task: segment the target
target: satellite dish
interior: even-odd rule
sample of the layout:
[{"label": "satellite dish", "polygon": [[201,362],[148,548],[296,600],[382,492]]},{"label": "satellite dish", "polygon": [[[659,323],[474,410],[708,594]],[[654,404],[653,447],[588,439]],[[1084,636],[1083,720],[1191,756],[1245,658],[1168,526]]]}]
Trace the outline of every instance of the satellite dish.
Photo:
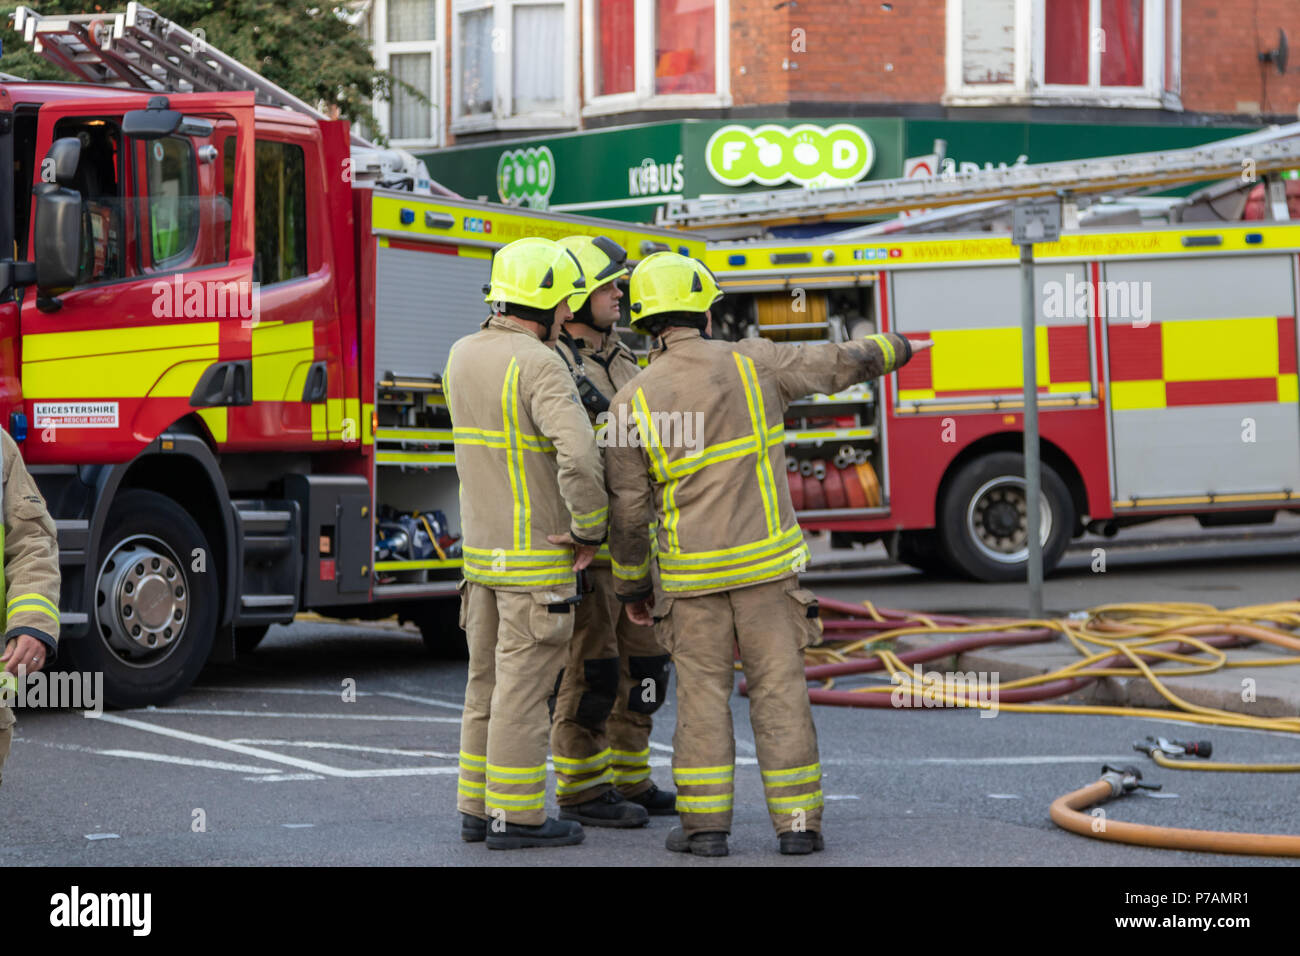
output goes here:
[{"label": "satellite dish", "polygon": [[1260,62],[1270,62],[1274,63],[1279,74],[1285,74],[1289,56],[1289,46],[1285,30],[1279,29],[1278,45],[1272,50],[1259,53],[1258,58]]}]

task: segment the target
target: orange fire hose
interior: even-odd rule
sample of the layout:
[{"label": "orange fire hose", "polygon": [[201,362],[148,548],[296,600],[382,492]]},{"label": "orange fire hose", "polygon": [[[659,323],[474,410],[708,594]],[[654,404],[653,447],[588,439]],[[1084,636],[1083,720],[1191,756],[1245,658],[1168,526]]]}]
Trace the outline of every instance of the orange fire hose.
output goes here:
[{"label": "orange fire hose", "polygon": [[1116,821],[1103,816],[1095,817],[1081,811],[1125,793],[1137,786],[1135,778],[1108,770],[1100,780],[1058,798],[1050,806],[1050,817],[1057,826],[1077,834],[1091,838],[1158,848],[1236,854],[1300,857],[1300,835],[1241,833],[1165,827]]}]

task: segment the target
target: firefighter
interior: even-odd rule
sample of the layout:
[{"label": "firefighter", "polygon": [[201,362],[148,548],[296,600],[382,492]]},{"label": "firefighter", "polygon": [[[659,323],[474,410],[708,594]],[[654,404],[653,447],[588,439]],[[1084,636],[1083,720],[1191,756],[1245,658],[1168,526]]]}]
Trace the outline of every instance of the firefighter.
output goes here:
[{"label": "firefighter", "polygon": [[[592,826],[631,827],[646,825],[649,814],[673,815],[676,794],[659,789],[650,779],[649,746],[653,712],[662,704],[668,681],[670,659],[657,642],[653,628],[634,623],[622,614],[608,562],[608,549],[603,547],[585,574],[586,592],[576,610],[573,643],[557,702],[551,741],[561,818]],[[625,251],[609,238],[574,236],[560,241],[582,264],[587,283],[583,291],[569,300],[574,313],[561,332],[557,350],[571,370],[591,422],[600,435],[611,396],[640,371],[635,358],[613,329],[620,316],[621,280],[630,273]]]},{"label": "firefighter", "polygon": [[571,312],[566,299],[584,286],[583,272],[574,256],[549,239],[529,238],[509,243],[495,254],[486,298],[493,310],[479,331],[459,340],[451,350],[443,380],[452,419],[461,497],[464,569],[461,614],[470,652],[460,746],[458,797],[462,839],[498,849],[577,844],[584,836],[581,824],[547,817],[544,806],[549,726],[573,631],[577,571],[589,564],[606,534],[607,508],[602,463],[593,432],[567,368],[551,346]]},{"label": "firefighter", "polygon": [[[6,600],[4,655],[0,656],[5,674],[21,677],[38,671],[56,658],[60,619],[58,609],[60,582],[56,529],[40,493],[25,466],[16,444],[7,431],[0,430],[0,495],[3,499],[3,525],[0,529],[0,551],[5,559],[0,575],[0,593]],[[8,683],[8,694],[0,690],[0,772],[9,753],[15,717],[7,702],[16,685]]]},{"label": "firefighter", "polygon": [[[656,616],[678,675],[673,774],[682,826],[669,832],[668,850],[724,857],[732,821],[734,746],[729,698],[734,680],[733,647],[738,646],[749,688],[750,714],[769,814],[783,854],[806,854],[823,848],[821,769],[805,679],[803,649],[820,635],[816,600],[796,579],[809,555],[787,491],[783,415],[791,400],[812,393],[831,393],[895,370],[912,357],[914,346],[900,336],[887,333],[848,343],[787,346],[756,337],[737,342],[709,341],[712,305],[722,292],[704,264],[669,251],[643,259],[630,278],[631,327],[659,339],[648,368],[615,394],[610,427],[629,421],[629,434],[605,442],[606,476],[611,508],[610,548],[617,592],[631,620],[648,624]],[[660,600],[656,605],[648,527],[656,519]],[[682,439],[691,420],[697,432],[690,449]]]}]

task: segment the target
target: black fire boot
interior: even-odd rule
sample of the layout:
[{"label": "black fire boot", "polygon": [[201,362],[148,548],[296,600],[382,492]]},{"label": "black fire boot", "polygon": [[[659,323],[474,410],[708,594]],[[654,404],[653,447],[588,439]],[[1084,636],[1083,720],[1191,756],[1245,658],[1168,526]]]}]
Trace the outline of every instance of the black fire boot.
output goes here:
[{"label": "black fire boot", "polygon": [[803,855],[824,850],[824,840],[819,831],[804,831],[802,832],[787,832],[779,834],[779,852],[784,855]]},{"label": "black fire boot", "polygon": [[625,799],[644,807],[651,816],[673,815],[677,813],[675,806],[676,795],[675,791],[662,790],[652,783],[649,789],[632,796],[625,796]]},{"label": "black fire boot", "polygon": [[462,812],[460,815],[461,819],[460,834],[462,841],[472,843],[483,842],[487,834],[487,820]]},{"label": "black fire boot", "polygon": [[710,831],[694,833],[688,836],[682,828],[676,827],[669,831],[665,845],[668,850],[675,852],[688,852],[695,855],[710,857],[720,857],[727,856],[729,852],[727,842],[728,834],[723,831]]},{"label": "black fire boot", "polygon": [[533,826],[506,823],[503,831],[497,832],[489,826],[486,838],[486,843],[489,849],[514,849],[534,847],[566,846],[579,844],[584,841],[585,834],[580,824],[548,818],[543,824]]},{"label": "black fire boot", "polygon": [[596,827],[629,828],[645,826],[648,822],[648,812],[644,807],[627,800],[615,789],[610,789],[598,797],[580,804],[560,807],[560,820],[576,821],[582,824]]}]

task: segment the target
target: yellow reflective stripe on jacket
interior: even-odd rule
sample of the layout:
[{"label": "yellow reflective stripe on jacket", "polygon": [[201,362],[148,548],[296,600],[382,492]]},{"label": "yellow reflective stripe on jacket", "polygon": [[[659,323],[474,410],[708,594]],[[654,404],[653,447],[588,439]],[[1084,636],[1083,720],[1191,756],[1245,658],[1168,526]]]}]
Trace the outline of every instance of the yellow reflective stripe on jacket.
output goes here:
[{"label": "yellow reflective stripe on jacket", "polygon": [[[505,449],[509,447],[506,431],[464,427],[455,427],[452,431],[452,441],[457,444],[481,446],[496,449]],[[548,453],[553,453],[556,449],[551,441],[542,436],[520,433],[517,437],[524,450]]]},{"label": "yellow reflective stripe on jacket", "polygon": [[485,768],[486,764],[486,760],[484,756],[478,756],[469,754],[462,750],[459,753],[459,763],[461,767],[468,770],[482,772]]},{"label": "yellow reflective stripe on jacket", "polygon": [[9,600],[7,608],[7,618],[11,619],[16,614],[29,611],[42,613],[54,620],[57,625],[61,621],[57,607],[47,598],[41,595],[33,593],[28,593],[16,597]]},{"label": "yellow reflective stripe on jacket", "polygon": [[777,493],[766,441],[768,430],[762,392],[753,360],[739,352],[734,351],[733,355],[740,373],[753,426],[756,458],[756,476],[759,484],[763,502],[768,535],[772,536],[780,532]]},{"label": "yellow reflective stripe on jacket", "polygon": [[584,529],[599,525],[604,522],[608,515],[608,507],[603,507],[593,512],[573,515],[573,522],[579,529]]},{"label": "yellow reflective stripe on jacket", "polygon": [[769,788],[776,788],[817,781],[821,776],[820,762],[810,765],[782,770],[770,771],[762,771],[763,784]]},{"label": "yellow reflective stripe on jacket", "polygon": [[795,526],[775,536],[731,548],[700,552],[660,553],[659,564],[661,570],[716,569],[764,558],[780,551],[799,547],[803,542],[802,529]]},{"label": "yellow reflective stripe on jacket", "polygon": [[886,372],[894,370],[896,354],[894,347],[886,335],[877,333],[866,337],[866,341],[873,342],[880,348],[885,359],[885,368]]},{"label": "yellow reflective stripe on jacket", "polygon": [[545,764],[534,767],[509,767],[486,764],[486,775],[488,782],[510,784],[533,783],[545,780],[546,768]]},{"label": "yellow reflective stripe on jacket", "polygon": [[784,797],[767,797],[767,803],[770,810],[781,812],[787,812],[797,809],[809,810],[818,808],[823,806],[823,791],[819,789],[810,793]]},{"label": "yellow reflective stripe on jacket", "polygon": [[457,789],[459,794],[472,798],[483,798],[485,795],[485,784],[481,783],[476,783],[460,778]]},{"label": "yellow reflective stripe on jacket", "polygon": [[526,549],[486,549],[466,546],[463,550],[463,573],[467,580],[486,585],[566,585],[575,582],[575,575],[572,569],[572,552],[567,549],[548,549],[544,550]]},{"label": "yellow reflective stripe on jacket", "polygon": [[664,591],[684,591],[720,587],[730,587],[763,581],[790,573],[798,573],[795,569],[809,561],[809,552],[805,545],[800,544],[797,548],[787,553],[757,564],[748,564],[729,572],[686,573],[661,571],[661,583]]},{"label": "yellow reflective stripe on jacket", "polygon": [[637,581],[649,574],[650,555],[648,552],[645,560],[635,566],[622,565],[610,556],[611,566],[615,578],[625,581]]},{"label": "yellow reflective stripe on jacket", "polygon": [[676,479],[670,477],[669,464],[666,453],[659,442],[657,433],[651,427],[652,421],[643,390],[638,388],[634,394],[635,418],[643,447],[649,448],[651,461],[664,477],[665,485],[662,502],[664,513],[663,526],[668,539],[669,550],[678,550],[680,546],[678,542],[677,527],[680,514],[675,504]]},{"label": "yellow reflective stripe on jacket", "polygon": [[520,371],[517,358],[512,357],[507,367],[502,392],[502,420],[506,430],[507,465],[512,492],[514,539],[516,549],[527,549],[531,547],[531,511],[523,458],[523,447],[520,437],[517,403],[518,397],[518,383]]}]

